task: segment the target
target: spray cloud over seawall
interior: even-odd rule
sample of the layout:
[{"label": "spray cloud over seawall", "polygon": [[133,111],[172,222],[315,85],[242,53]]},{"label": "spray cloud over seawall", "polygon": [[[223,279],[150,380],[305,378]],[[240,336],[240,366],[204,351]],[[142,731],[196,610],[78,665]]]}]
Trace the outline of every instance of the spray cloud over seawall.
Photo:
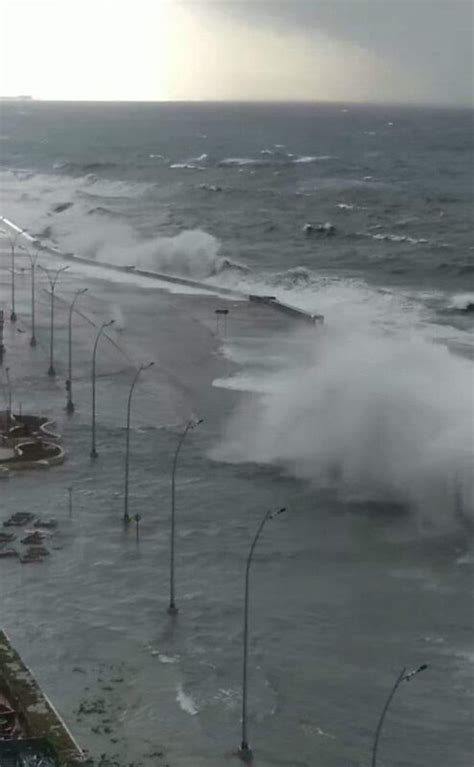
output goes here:
[{"label": "spray cloud over seawall", "polygon": [[[99,179],[91,174],[79,178],[5,171],[0,174],[0,201],[3,214],[45,242],[50,242],[63,251],[100,261],[171,273],[199,280],[217,274],[229,265],[218,255],[220,244],[215,237],[199,229],[183,231],[176,235],[162,235],[143,237],[136,229],[124,210],[124,201],[146,198],[151,185]],[[164,212],[156,211],[156,226],[167,222]]]},{"label": "spray cloud over seawall", "polygon": [[473,515],[472,449],[473,445],[473,366],[471,361],[454,356],[442,345],[433,343],[420,332],[406,328],[387,334],[367,309],[365,321],[360,311],[350,323],[348,317],[328,323],[326,329],[315,334],[302,331],[290,340],[297,352],[270,373],[262,373],[254,388],[262,393],[245,398],[228,425],[222,442],[214,453],[216,458],[239,462],[251,461],[281,466],[292,474],[321,486],[333,485],[343,497],[362,500],[373,499],[408,504],[437,527],[452,523],[455,512],[457,486],[464,514]]}]

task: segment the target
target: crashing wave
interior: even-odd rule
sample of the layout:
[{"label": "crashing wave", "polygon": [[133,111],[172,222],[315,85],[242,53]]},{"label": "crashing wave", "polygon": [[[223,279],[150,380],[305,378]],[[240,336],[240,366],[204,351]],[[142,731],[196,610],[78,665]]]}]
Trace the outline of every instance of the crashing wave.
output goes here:
[{"label": "crashing wave", "polygon": [[249,274],[251,270],[245,265],[235,261],[226,257],[222,257],[215,261],[213,270],[210,276],[220,275],[225,273],[232,272],[242,275]]},{"label": "crashing wave", "polygon": [[189,162],[187,163],[174,163],[170,165],[171,170],[172,169],[176,169],[195,170],[203,170],[207,169],[203,166],[198,165],[191,163],[193,162]]},{"label": "crashing wave", "polygon": [[315,156],[305,155],[299,155],[276,148],[275,150],[267,149],[260,150],[261,158],[245,158],[235,157],[225,158],[218,163],[221,166],[226,167],[239,166],[243,167],[248,166],[263,166],[270,165],[283,166],[293,164],[301,165],[327,161],[337,159],[337,158],[331,155],[319,155]]},{"label": "crashing wave", "polygon": [[273,282],[276,285],[280,285],[286,288],[294,288],[308,285],[312,280],[312,273],[306,267],[298,266],[289,269],[284,272],[276,273],[269,282]]},{"label": "crashing wave", "polygon": [[[402,235],[387,233],[379,233],[373,234],[370,232],[356,232],[354,236],[365,237],[380,241],[386,241],[398,243],[419,244],[427,244],[430,242],[425,238],[417,238],[406,235]],[[382,226],[378,224],[370,228],[377,229]]]},{"label": "crashing wave", "polygon": [[[319,288],[320,310],[327,316],[327,329],[322,335],[300,331],[277,347],[282,361],[277,369],[255,373],[255,381],[248,379],[257,396],[245,399],[229,423],[221,445],[213,451],[214,458],[239,463],[249,461],[283,467],[293,475],[320,486],[333,485],[343,498],[358,497],[409,505],[437,527],[456,525],[454,480],[466,515],[472,515],[473,481],[471,468],[472,428],[466,416],[472,409],[472,362],[452,355],[446,348],[413,332],[413,324],[407,317],[407,307],[390,296],[355,287],[350,292],[347,283]],[[402,324],[398,328],[393,324],[394,313]],[[346,300],[351,293],[355,300]]]},{"label": "crashing wave", "polygon": [[457,312],[468,313],[474,313],[474,293],[463,293],[461,294],[457,294],[452,296],[448,304],[448,308],[452,310]]},{"label": "crashing wave", "polygon": [[227,167],[240,166],[244,167],[247,166],[257,166],[265,164],[262,160],[251,158],[225,158],[219,162],[219,166]]},{"label": "crashing wave", "polygon": [[59,170],[81,175],[91,173],[96,173],[105,170],[107,170],[118,167],[117,163],[108,161],[84,163],[68,161],[58,162],[53,164],[53,170]]},{"label": "crashing wave", "polygon": [[335,156],[329,155],[322,155],[318,156],[298,156],[292,161],[296,164],[303,164],[314,163],[324,161],[334,160],[337,159]]}]

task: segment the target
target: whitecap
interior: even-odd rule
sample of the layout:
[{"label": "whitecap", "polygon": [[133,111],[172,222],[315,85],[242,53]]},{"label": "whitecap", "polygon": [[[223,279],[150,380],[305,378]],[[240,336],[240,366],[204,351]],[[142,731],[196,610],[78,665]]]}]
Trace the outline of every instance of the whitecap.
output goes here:
[{"label": "whitecap", "polygon": [[171,170],[172,169],[178,169],[199,170],[205,170],[205,168],[201,166],[190,163],[174,163],[170,165]]},{"label": "whitecap", "polygon": [[452,296],[451,297],[448,303],[448,307],[460,311],[466,311],[469,306],[474,305],[474,293],[460,293]]},{"label": "whitecap", "polygon": [[225,158],[219,162],[219,165],[227,167],[238,166],[249,166],[258,165],[262,164],[262,161],[251,158]]},{"label": "whitecap", "polygon": [[327,155],[322,155],[318,156],[298,156],[292,161],[296,164],[302,164],[313,163],[323,161],[327,161],[337,159],[335,156]]},{"label": "whitecap", "polygon": [[180,684],[177,689],[176,699],[179,704],[180,708],[185,712],[192,716],[196,716],[199,712],[195,702],[192,697],[184,692],[182,684]]}]

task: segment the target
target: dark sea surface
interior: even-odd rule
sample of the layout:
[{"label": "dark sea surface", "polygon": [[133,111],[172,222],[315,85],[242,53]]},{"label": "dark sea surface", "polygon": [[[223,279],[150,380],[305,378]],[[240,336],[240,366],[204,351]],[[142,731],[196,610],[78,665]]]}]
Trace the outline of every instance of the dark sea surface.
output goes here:
[{"label": "dark sea surface", "polygon": [[[76,224],[84,214],[106,226],[105,217],[123,218],[140,238],[176,235],[184,230],[202,229],[218,239],[221,255],[242,262],[257,274],[303,267],[309,271],[309,279],[323,270],[331,274],[356,275],[372,282],[428,289],[461,290],[472,288],[472,112],[443,109],[319,105],[77,104],[26,102],[2,104],[2,164],[5,169],[48,175],[51,184],[63,181],[44,201],[44,216],[48,214],[53,232],[67,216],[55,215],[47,202],[74,202]],[[333,222],[337,236],[317,239],[301,235],[304,224]],[[34,180],[22,184],[26,193]]]},{"label": "dark sea surface", "polygon": [[[105,305],[125,329],[121,342],[171,373],[160,389],[162,412],[155,432],[148,423],[156,405],[150,388],[136,414],[134,484],[144,517],[143,554],[122,550],[121,530],[107,536],[111,499],[121,492],[122,411],[115,409],[127,392],[120,370],[109,379],[101,429],[112,447],[105,476],[77,456],[88,453],[88,419],[75,414],[75,452],[57,480],[62,493],[74,482],[82,508],[78,544],[67,529],[70,557],[54,566],[43,586],[28,575],[20,579],[25,598],[48,606],[41,620],[51,642],[32,651],[31,662],[71,720],[78,690],[68,677],[67,657],[93,674],[94,663],[128,663],[134,675],[128,687],[127,757],[153,764],[141,746],[154,726],[173,767],[230,765],[239,730],[242,580],[245,557],[262,509],[286,505],[290,511],[265,531],[255,562],[250,670],[250,738],[260,767],[360,767],[367,764],[377,716],[401,666],[431,668],[398,691],[380,747],[380,765],[407,767],[467,767],[472,764],[473,665],[472,618],[474,268],[472,111],[388,106],[317,105],[45,103],[2,102],[0,133],[0,213],[58,250],[108,262],[135,265],[249,293],[269,293],[290,304],[326,316],[322,331],[287,325],[232,304],[227,331],[217,333],[204,296],[179,291],[166,299],[125,276],[108,287],[106,272],[88,274],[90,312],[97,318]],[[168,630],[156,611],[156,574],[166,581],[167,541],[151,521],[157,506],[168,504],[167,461],[176,441],[176,398],[198,402],[206,421],[184,451],[181,471],[180,586],[184,606],[176,630]],[[1,618],[25,652],[36,628],[14,602],[19,577],[10,575]],[[51,491],[30,474],[22,483],[10,481],[4,495],[13,503],[46,503]],[[44,381],[37,390],[53,413],[54,403]],[[51,654],[63,664],[64,686],[59,685]],[[33,372],[24,384],[33,397]],[[90,340],[83,335],[85,361]]]}]

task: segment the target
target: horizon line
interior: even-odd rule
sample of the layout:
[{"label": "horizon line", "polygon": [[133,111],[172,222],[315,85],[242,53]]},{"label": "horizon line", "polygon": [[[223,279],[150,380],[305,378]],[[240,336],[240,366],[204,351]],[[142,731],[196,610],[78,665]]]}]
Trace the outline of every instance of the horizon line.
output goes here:
[{"label": "horizon line", "polygon": [[423,108],[456,109],[474,110],[474,102],[470,104],[453,102],[443,103],[428,101],[389,101],[375,100],[361,101],[314,99],[269,99],[265,98],[259,99],[134,99],[130,98],[124,99],[80,98],[53,98],[37,97],[30,95],[18,95],[14,96],[0,95],[0,102],[14,103],[21,102],[57,103],[112,104],[162,104],[193,105],[208,104],[216,105],[220,104],[227,105],[232,104],[253,105],[275,105],[279,106],[297,104],[301,105],[353,106],[400,107]]}]

